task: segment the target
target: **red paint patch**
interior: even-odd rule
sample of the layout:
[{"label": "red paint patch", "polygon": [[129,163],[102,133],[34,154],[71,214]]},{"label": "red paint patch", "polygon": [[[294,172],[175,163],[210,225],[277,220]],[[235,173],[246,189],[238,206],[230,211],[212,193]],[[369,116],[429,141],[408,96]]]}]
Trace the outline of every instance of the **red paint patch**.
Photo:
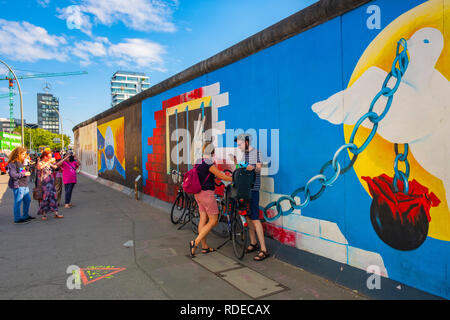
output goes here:
[{"label": "red paint patch", "polygon": [[267,222],[263,224],[264,228],[265,234],[282,243],[289,246],[294,247],[295,247],[296,243],[296,233],[293,231],[287,230],[273,224]]},{"label": "red paint patch", "polygon": [[167,100],[163,101],[163,109],[165,109],[178,105],[182,103],[201,98],[203,97],[203,90],[202,88],[198,88],[188,92],[174,97]]}]

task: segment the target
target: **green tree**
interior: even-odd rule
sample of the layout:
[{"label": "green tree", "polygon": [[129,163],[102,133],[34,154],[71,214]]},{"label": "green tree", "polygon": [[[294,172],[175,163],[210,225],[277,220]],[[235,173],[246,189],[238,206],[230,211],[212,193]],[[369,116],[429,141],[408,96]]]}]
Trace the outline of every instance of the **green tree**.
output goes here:
[{"label": "green tree", "polygon": [[[41,147],[49,147],[52,149],[61,149],[61,142],[54,143],[55,138],[61,139],[61,135],[50,132],[41,128],[31,129],[25,126],[24,131],[24,144],[27,149],[30,149],[30,145],[33,150],[37,150]],[[71,141],[70,137],[66,135],[63,135],[64,143],[64,147],[67,148]],[[16,133],[21,134],[21,126],[14,129]],[[31,137],[31,144],[30,141],[30,135]]]}]

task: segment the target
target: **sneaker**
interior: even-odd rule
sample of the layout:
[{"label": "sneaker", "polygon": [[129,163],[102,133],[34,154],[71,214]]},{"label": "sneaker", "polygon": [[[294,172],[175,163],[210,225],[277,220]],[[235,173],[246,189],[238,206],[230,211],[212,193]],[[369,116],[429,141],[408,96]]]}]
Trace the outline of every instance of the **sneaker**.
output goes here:
[{"label": "sneaker", "polygon": [[33,220],[37,218],[33,216],[30,216],[24,220]]},{"label": "sneaker", "polygon": [[30,223],[30,221],[25,219],[23,219],[21,220],[13,222],[16,224],[25,224]]}]

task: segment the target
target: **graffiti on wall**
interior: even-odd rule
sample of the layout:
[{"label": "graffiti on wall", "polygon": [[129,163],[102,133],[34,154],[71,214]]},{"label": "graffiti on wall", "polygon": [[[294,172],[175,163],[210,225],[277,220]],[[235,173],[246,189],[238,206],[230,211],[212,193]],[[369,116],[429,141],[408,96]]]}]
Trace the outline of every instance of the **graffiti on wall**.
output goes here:
[{"label": "graffiti on wall", "polygon": [[166,154],[167,172],[169,175],[172,170],[176,170],[180,172],[186,172],[200,156],[199,152],[201,151],[202,141],[211,140],[211,136],[209,139],[200,135],[206,130],[211,129],[211,107],[212,97],[204,97],[180,104],[166,109]]},{"label": "graffiti on wall", "polygon": [[[450,88],[449,49],[450,35],[443,30],[442,1],[429,1],[404,14],[384,29],[365,51],[356,67],[348,88],[331,96],[326,100],[318,102],[312,106],[313,111],[321,118],[335,125],[343,124],[347,142],[356,123],[365,113],[382,86],[389,73],[395,53],[396,41],[401,38],[407,39],[407,45],[409,56],[409,64],[405,73],[398,83],[393,75],[387,84],[388,88],[397,88],[393,96],[381,95],[379,100],[373,104],[373,111],[380,113],[386,105],[390,103],[390,108],[384,119],[379,122],[377,132],[371,144],[359,157],[354,168],[362,184],[374,199],[371,208],[371,221],[376,232],[385,243],[399,250],[412,250],[418,248],[425,240],[427,236],[450,240],[449,228],[450,214],[447,202],[450,195],[450,177],[448,169],[450,146],[447,141],[450,134],[450,110],[447,105]],[[403,158],[405,171],[409,176],[409,192],[395,192],[397,187],[403,191],[408,181],[395,180],[395,165],[401,157],[396,149],[396,144],[405,144],[409,150]],[[375,125],[369,121],[364,121],[361,126],[367,129],[361,131],[360,142],[369,135]]]},{"label": "graffiti on wall", "polygon": [[[184,172],[191,167],[198,155],[202,141],[209,138],[215,143],[217,159],[225,159],[230,152],[221,141],[226,130],[239,127],[254,128],[256,132],[270,128],[279,128],[280,167],[276,173],[261,176],[260,207],[273,206],[267,211],[268,219],[264,224],[266,234],[283,243],[364,270],[376,264],[381,275],[446,296],[448,257],[450,234],[449,190],[450,128],[449,122],[450,36],[444,25],[449,19],[450,5],[448,0],[408,0],[396,1],[380,0],[376,2],[378,21],[375,27],[367,29],[366,25],[370,3],[295,36],[238,62],[142,101],[142,124],[144,193],[165,201],[173,201],[177,188],[171,181],[169,173],[173,170]],[[333,153],[338,147],[352,142],[359,147],[366,141],[370,141],[357,156],[348,148],[340,153],[345,160],[341,168],[341,179],[329,179],[324,193],[317,174],[324,163],[331,169]],[[304,187],[312,177],[317,188],[309,194],[309,205],[300,207],[306,196]],[[202,133],[216,128],[218,132],[207,136]],[[317,48],[318,38],[326,40]],[[396,61],[402,50],[407,53]],[[401,77],[395,72],[396,68],[402,71]],[[375,121],[386,110],[381,120]]]},{"label": "graffiti on wall", "polygon": [[124,116],[116,119],[100,125],[98,125],[97,130],[98,160],[98,174],[108,171],[115,171],[126,180],[125,167],[125,154],[124,131]]},{"label": "graffiti on wall", "polygon": [[81,163],[81,168],[82,172],[95,176],[97,176],[97,122],[94,122],[86,126],[78,128],[78,134],[74,136],[76,141],[75,146],[75,150],[78,156]]},{"label": "graffiti on wall", "polygon": [[217,146],[217,137],[225,132],[225,126],[224,121],[218,121],[218,108],[228,105],[228,93],[220,93],[220,84],[216,83],[211,85],[198,88],[162,101],[162,108],[154,112],[155,126],[152,130],[152,136],[146,137],[148,145],[152,147],[152,152],[147,154],[145,169],[147,176],[143,190],[150,195],[166,201],[172,201],[176,193],[176,188],[169,176],[172,170],[180,172],[185,172],[190,169],[195,162],[201,155],[201,149],[204,141],[212,141]]}]

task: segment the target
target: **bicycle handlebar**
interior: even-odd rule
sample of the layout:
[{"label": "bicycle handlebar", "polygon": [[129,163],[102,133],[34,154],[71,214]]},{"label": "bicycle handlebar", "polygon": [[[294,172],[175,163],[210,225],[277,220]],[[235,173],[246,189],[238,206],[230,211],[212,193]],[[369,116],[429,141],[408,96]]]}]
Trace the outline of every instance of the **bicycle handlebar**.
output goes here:
[{"label": "bicycle handlebar", "polygon": [[[223,185],[225,185],[225,184],[221,179],[219,184],[214,181],[216,186],[219,187]],[[229,172],[231,175],[232,173],[232,171],[228,169],[223,170],[224,173]]]},{"label": "bicycle handlebar", "polygon": [[183,177],[183,173],[180,172],[176,170],[172,170],[172,175],[177,175]]}]

